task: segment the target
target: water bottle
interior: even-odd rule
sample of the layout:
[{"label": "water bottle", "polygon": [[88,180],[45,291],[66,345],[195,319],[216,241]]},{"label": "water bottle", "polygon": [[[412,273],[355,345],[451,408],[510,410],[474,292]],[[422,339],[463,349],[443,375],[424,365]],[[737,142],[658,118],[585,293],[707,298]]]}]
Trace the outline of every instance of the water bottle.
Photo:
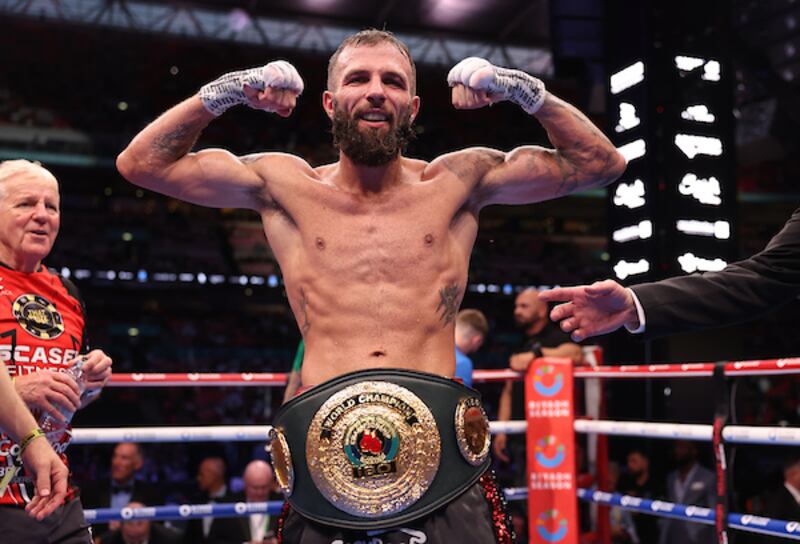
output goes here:
[{"label": "water bottle", "polygon": [[[46,434],[48,439],[51,443],[58,442],[66,427],[70,422],[75,412],[67,407],[58,405],[59,412],[65,417],[64,423],[58,420],[47,411],[41,417],[39,423],[41,428]],[[82,399],[86,388],[87,380],[83,368],[86,358],[82,356],[77,358],[71,366],[66,369],[65,373],[71,376],[76,382],[79,389],[79,393]]]}]

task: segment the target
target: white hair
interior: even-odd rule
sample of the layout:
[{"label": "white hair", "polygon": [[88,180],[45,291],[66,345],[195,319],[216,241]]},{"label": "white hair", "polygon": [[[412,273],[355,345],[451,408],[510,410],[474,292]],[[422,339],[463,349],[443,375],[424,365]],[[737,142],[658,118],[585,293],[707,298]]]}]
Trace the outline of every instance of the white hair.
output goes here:
[{"label": "white hair", "polygon": [[21,174],[27,173],[40,176],[51,179],[58,185],[58,181],[53,174],[39,163],[26,160],[27,159],[17,159],[13,160],[8,160],[0,162],[0,198],[5,197],[5,192],[2,187],[6,182]]}]

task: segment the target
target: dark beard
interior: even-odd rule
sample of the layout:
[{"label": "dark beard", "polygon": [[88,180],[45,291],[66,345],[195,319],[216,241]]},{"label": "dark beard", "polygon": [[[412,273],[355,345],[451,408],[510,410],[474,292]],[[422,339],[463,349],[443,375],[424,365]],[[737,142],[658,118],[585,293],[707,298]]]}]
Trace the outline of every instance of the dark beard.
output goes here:
[{"label": "dark beard", "polygon": [[364,131],[359,130],[358,120],[347,116],[344,112],[335,107],[332,124],[333,144],[356,164],[366,166],[381,166],[397,158],[400,153],[404,152],[408,143],[415,135],[413,130],[409,112],[393,126],[391,126],[382,136],[379,128],[369,128]]}]

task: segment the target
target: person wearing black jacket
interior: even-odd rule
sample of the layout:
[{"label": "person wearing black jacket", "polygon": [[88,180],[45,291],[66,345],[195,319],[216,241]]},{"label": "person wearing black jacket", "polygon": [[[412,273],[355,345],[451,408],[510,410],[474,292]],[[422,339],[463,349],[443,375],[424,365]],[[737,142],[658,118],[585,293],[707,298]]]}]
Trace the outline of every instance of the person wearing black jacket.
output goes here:
[{"label": "person wearing black jacket", "polygon": [[[239,519],[235,518],[216,518],[208,517],[188,520],[183,541],[186,544],[240,544],[248,540]],[[202,460],[198,468],[197,478],[198,486],[202,494],[195,499],[195,503],[228,503],[240,501],[241,497],[231,494],[227,488],[225,475],[226,469],[225,461],[218,457],[208,457]]]},{"label": "person wearing black jacket", "polygon": [[[137,479],[136,475],[145,463],[140,446],[132,442],[121,442],[116,445],[113,451],[110,470],[110,478],[92,482],[82,487],[81,492],[81,497],[84,508],[123,508],[131,502],[142,503],[148,505],[160,505],[164,503],[163,495],[158,488],[148,482]],[[92,528],[94,537],[101,537],[110,530],[119,529],[119,521],[110,524],[95,524]]]},{"label": "person wearing black jacket", "polygon": [[729,265],[722,270],[698,275],[683,276],[650,283],[639,284],[627,289],[610,279],[587,286],[557,288],[539,293],[542,300],[564,302],[551,310],[551,319],[559,322],[562,330],[571,334],[573,340],[580,341],[586,338],[609,333],[624,326],[633,333],[640,333],[649,338],[719,326],[750,320],[800,295],[800,208],[798,208],[777,235],[772,238],[764,250],[749,258]]},{"label": "person wearing black jacket", "polygon": [[[788,458],[784,464],[783,481],[781,485],[767,490],[754,500],[753,507],[754,512],[760,516],[789,521],[800,521],[800,456],[795,455]],[[751,533],[739,533],[736,544],[782,544],[786,539]]]},{"label": "person wearing black jacket", "polygon": [[[180,544],[181,540],[180,535],[177,531],[164,526],[160,523],[142,519],[134,519],[121,522],[120,528],[107,534],[102,539],[101,544]],[[125,506],[132,508],[142,508],[148,505],[137,502],[131,502]]]}]

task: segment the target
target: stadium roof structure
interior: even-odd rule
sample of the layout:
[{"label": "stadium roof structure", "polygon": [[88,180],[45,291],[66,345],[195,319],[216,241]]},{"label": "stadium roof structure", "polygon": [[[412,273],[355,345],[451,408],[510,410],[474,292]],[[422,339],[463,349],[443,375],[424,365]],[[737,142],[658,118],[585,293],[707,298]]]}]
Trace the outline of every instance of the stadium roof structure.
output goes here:
[{"label": "stadium roof structure", "polygon": [[553,61],[549,43],[550,21],[548,0],[388,0],[384,2],[364,2],[360,0],[198,0],[189,2],[133,0],[0,0],[0,12],[8,16],[71,24],[82,24],[200,39],[246,43],[277,49],[301,50],[329,55],[345,36],[363,28],[373,27],[390,29],[408,44],[415,59],[422,64],[449,66],[468,56],[480,56],[498,64],[519,68],[544,77],[553,76]]}]

